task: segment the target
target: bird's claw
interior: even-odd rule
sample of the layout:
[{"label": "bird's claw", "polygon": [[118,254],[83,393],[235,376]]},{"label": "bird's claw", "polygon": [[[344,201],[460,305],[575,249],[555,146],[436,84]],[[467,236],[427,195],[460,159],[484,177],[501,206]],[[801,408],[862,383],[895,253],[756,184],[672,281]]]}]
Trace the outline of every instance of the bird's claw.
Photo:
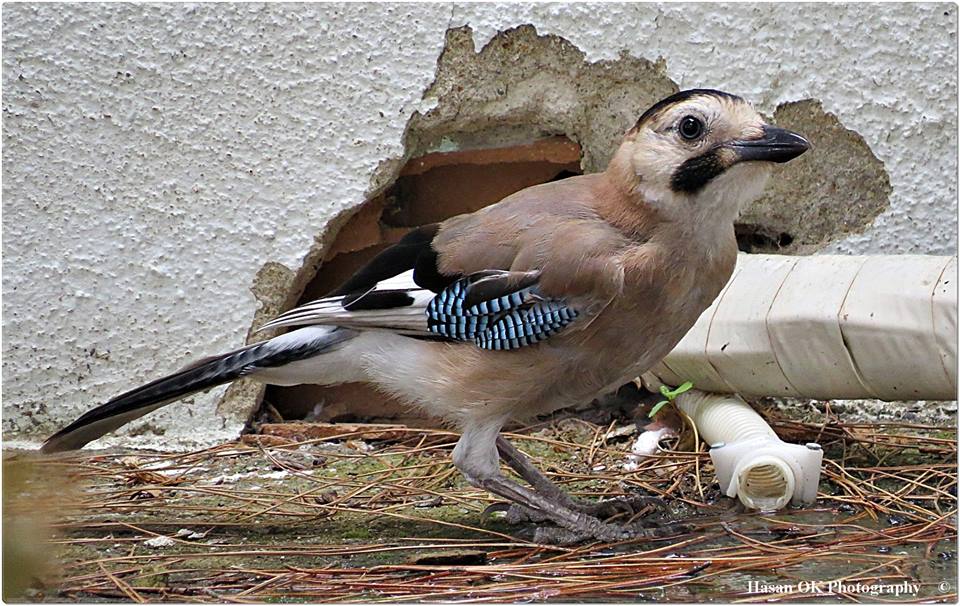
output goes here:
[{"label": "bird's claw", "polygon": [[493,514],[502,513],[507,513],[509,516],[509,510],[517,505],[505,502],[495,502],[485,507],[481,514],[481,519],[486,520],[493,516]]}]

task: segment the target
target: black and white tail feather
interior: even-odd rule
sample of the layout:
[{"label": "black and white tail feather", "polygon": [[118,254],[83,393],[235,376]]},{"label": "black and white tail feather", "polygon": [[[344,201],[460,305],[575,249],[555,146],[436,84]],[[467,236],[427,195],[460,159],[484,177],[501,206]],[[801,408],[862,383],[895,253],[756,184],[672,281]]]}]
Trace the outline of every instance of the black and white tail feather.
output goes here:
[{"label": "black and white tail feather", "polygon": [[[414,231],[371,261],[334,294],[288,311],[263,326],[261,330],[292,326],[307,327],[218,356],[201,360],[172,374],[125,393],[92,410],[47,440],[41,450],[47,453],[75,449],[161,407],[186,396],[246,376],[272,383],[278,369],[329,353],[364,330],[384,330],[412,337],[470,343],[485,350],[501,351],[533,346],[558,332],[577,318],[579,312],[561,300],[544,297],[539,290],[539,272],[488,270],[462,276],[444,276],[437,270],[437,255],[430,245],[437,228],[431,225]],[[332,380],[327,372],[315,381],[326,385]]]},{"label": "black and white tail feather", "polygon": [[291,362],[318,355],[353,337],[356,333],[350,330],[333,328],[324,330],[303,329],[221,355],[199,360],[172,374],[122,394],[84,414],[75,421],[49,438],[40,449],[44,452],[55,452],[77,449],[110,432],[167,404],[187,396],[263,370],[282,366]]}]

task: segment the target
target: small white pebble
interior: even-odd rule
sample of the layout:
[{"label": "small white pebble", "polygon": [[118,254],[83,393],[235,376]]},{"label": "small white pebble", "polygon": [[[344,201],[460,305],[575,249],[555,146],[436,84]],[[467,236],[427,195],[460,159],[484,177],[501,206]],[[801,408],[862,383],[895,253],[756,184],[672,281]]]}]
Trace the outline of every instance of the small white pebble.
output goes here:
[{"label": "small white pebble", "polygon": [[185,528],[181,528],[175,535],[176,537],[181,538],[185,538],[188,540],[196,540],[204,538],[206,535],[206,533],[201,533]]},{"label": "small white pebble", "polygon": [[151,548],[161,548],[174,546],[175,542],[172,538],[165,536],[158,536],[144,541],[144,545]]},{"label": "small white pebble", "polygon": [[659,441],[667,437],[675,436],[676,432],[671,427],[662,427],[658,429],[644,431],[636,440],[631,448],[631,452],[638,457],[648,456],[656,453],[659,449]]}]

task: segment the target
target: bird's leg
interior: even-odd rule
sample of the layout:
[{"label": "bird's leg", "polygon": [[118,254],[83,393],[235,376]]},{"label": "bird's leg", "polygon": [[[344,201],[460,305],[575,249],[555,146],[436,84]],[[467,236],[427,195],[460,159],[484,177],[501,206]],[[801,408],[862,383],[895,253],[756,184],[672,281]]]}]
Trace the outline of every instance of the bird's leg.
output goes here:
[{"label": "bird's leg", "polygon": [[[632,515],[647,505],[663,506],[663,501],[658,497],[643,496],[639,495],[627,496],[593,502],[582,501],[571,496],[541,473],[524,455],[503,436],[498,436],[496,442],[501,459],[535,489],[537,493],[566,507],[595,517],[604,518],[620,514]],[[530,510],[508,511],[508,520],[519,521],[525,517],[531,521],[541,521],[541,516]]]},{"label": "bird's leg", "polygon": [[[466,427],[453,452],[453,462],[470,483],[536,512],[545,519],[552,521],[567,531],[559,539],[565,542],[576,541],[592,538],[607,541],[615,541],[644,536],[658,536],[662,533],[648,529],[607,524],[590,515],[569,507],[569,496],[564,500],[557,501],[555,493],[552,498],[529,489],[500,474],[497,439],[502,419]],[[549,537],[555,542],[559,537]]]},{"label": "bird's leg", "polygon": [[500,458],[512,469],[516,472],[539,493],[546,497],[571,508],[576,508],[576,503],[573,498],[539,471],[514,445],[501,435],[497,436],[496,443]]}]

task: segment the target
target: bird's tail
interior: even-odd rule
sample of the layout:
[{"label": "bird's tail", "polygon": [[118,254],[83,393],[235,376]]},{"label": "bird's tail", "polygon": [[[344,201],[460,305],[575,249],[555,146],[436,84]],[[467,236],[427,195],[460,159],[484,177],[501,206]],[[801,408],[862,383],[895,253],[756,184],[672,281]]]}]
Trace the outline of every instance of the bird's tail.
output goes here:
[{"label": "bird's tail", "polygon": [[122,394],[84,414],[75,421],[46,440],[41,448],[42,452],[49,453],[77,449],[110,432],[167,404],[194,393],[208,389],[258,371],[275,368],[320,354],[357,335],[353,330],[319,326],[299,330],[224,354],[202,359],[187,366],[172,374]]}]

